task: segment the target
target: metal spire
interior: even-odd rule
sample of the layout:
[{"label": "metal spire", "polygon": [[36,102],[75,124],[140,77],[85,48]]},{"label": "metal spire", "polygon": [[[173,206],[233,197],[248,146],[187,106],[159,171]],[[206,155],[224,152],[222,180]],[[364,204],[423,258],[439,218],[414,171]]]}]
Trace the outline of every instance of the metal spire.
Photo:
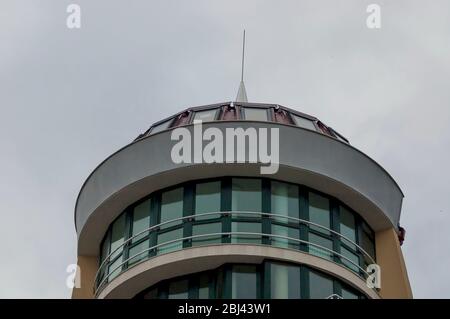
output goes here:
[{"label": "metal spire", "polygon": [[237,95],[236,100],[236,102],[248,102],[247,95],[244,82],[244,76],[245,48],[245,31],[244,29],[243,36],[243,40],[242,55],[241,74],[241,79]]}]

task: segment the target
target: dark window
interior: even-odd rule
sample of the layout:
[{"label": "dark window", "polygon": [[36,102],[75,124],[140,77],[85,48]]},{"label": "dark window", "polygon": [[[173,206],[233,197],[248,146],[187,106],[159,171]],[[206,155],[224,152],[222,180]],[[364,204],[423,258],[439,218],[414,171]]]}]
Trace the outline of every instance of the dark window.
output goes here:
[{"label": "dark window", "polygon": [[[195,195],[195,214],[209,213],[216,212],[220,212],[221,208],[221,181],[217,181],[213,182],[202,183],[196,184]],[[216,215],[209,215],[196,217],[196,220],[209,219],[220,216],[220,214]]]},{"label": "dark window", "polygon": [[333,281],[327,276],[325,276],[314,271],[309,271],[309,281],[310,299],[324,299],[330,297],[334,293],[333,286]]},{"label": "dark window", "polygon": [[181,280],[173,282],[169,284],[169,290],[168,299],[187,299],[188,297],[188,279],[183,279],[185,280]]},{"label": "dark window", "polygon": [[254,299],[258,298],[257,287],[257,275],[256,266],[250,265],[237,265],[232,267],[232,282],[231,284],[232,288],[231,299]]},{"label": "dark window", "polygon": [[232,181],[232,211],[255,212],[262,212],[262,184],[260,179],[251,179],[233,178]]}]

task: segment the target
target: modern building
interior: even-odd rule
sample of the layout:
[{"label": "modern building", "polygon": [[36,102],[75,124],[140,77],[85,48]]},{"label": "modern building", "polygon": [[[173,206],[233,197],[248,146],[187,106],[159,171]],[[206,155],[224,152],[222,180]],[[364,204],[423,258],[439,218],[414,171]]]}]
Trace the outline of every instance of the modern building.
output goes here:
[{"label": "modern building", "polygon": [[[403,193],[389,173],[369,157],[351,145],[347,139],[315,117],[278,105],[246,102],[245,88],[241,88],[236,101],[190,108],[156,123],[133,141],[104,160],[89,176],[83,185],[76,201],[75,222],[78,238],[78,260],[81,287],[73,290],[73,298],[342,298],[346,299],[411,298],[412,294],[400,246],[404,233],[399,224]],[[261,175],[259,162],[174,163],[170,153],[176,142],[171,139],[173,129],[183,127],[194,135],[194,120],[202,120],[203,130],[214,128],[225,134],[227,128],[277,128],[279,133],[279,169],[274,175]],[[366,282],[367,265],[378,264],[381,270],[381,288],[369,288]],[[246,143],[246,151],[255,146]]]}]

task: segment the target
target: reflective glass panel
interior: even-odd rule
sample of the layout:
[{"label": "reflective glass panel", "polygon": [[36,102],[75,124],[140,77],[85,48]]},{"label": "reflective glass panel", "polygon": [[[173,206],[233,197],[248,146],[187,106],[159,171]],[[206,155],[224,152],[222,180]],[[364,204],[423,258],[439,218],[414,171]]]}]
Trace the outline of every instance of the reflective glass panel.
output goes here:
[{"label": "reflective glass panel", "polygon": [[170,124],[172,121],[172,119],[169,120],[164,122],[163,122],[157,125],[152,128],[150,133],[153,134],[157,133],[166,129],[169,128]]},{"label": "reflective glass panel", "polygon": [[308,119],[298,116],[294,114],[291,114],[295,124],[300,127],[312,130],[316,130],[316,129],[312,121]]},{"label": "reflective glass panel", "polygon": [[149,240],[146,240],[142,242],[131,247],[130,247],[128,255],[129,260],[127,265],[131,265],[148,257],[148,251],[144,251],[149,248]]},{"label": "reflective glass panel", "polygon": [[262,121],[266,121],[268,120],[268,116],[267,109],[257,108],[245,108],[244,111],[245,120]]},{"label": "reflective glass panel", "polygon": [[[194,225],[192,227],[192,236],[220,233],[222,232],[222,222],[216,223],[209,223]],[[209,244],[216,243],[221,243],[221,235],[214,235],[210,236],[204,236],[197,238],[192,238],[192,244],[193,246]]]},{"label": "reflective glass panel", "polygon": [[[272,225],[272,234],[291,238],[298,239],[299,239],[300,236],[300,232],[298,227],[289,227],[281,225],[273,224]],[[295,249],[298,249],[300,245],[299,241],[289,240],[284,238],[278,237],[272,237],[272,245],[280,247]]]},{"label": "reflective glass panel", "polygon": [[262,212],[262,199],[261,184],[261,180],[257,179],[250,179],[232,178],[232,211]]},{"label": "reflective glass panel", "polygon": [[[309,220],[314,223],[325,227],[329,229],[331,228],[330,217],[330,208],[329,199],[325,197],[309,191]],[[312,224],[311,229],[319,231],[326,234],[330,232],[320,227],[314,226]]]},{"label": "reflective glass panel", "polygon": [[309,281],[310,299],[323,299],[327,298],[333,294],[333,281],[329,278],[323,275],[313,271],[309,271]]},{"label": "reflective glass panel", "polygon": [[122,265],[121,267],[122,262],[122,258],[117,258],[113,263],[109,264],[108,270],[109,276],[107,281],[110,282],[120,274],[122,270]]},{"label": "reflective glass panel", "polygon": [[[298,186],[282,182],[272,181],[271,184],[271,210],[272,214],[276,214],[290,217],[299,218],[299,200],[298,195],[299,193]],[[285,218],[274,217],[274,219],[287,223],[289,220]]]},{"label": "reflective glass panel", "polygon": [[351,290],[347,289],[343,287],[342,286],[341,295],[343,298],[344,299],[359,299],[357,294],[356,294]]},{"label": "reflective glass panel", "polygon": [[257,277],[256,266],[250,265],[237,265],[232,267],[232,291],[231,298],[236,299],[255,299],[258,297],[257,292]]},{"label": "reflective glass panel", "polygon": [[[179,228],[174,230],[158,234],[158,240],[157,238],[158,245],[161,244],[177,239],[183,238],[183,228]],[[180,239],[179,241],[175,241],[158,247],[158,252],[161,253],[165,253],[177,250],[182,248],[182,242]]]},{"label": "reflective glass panel", "polygon": [[346,248],[341,246],[341,251],[340,253],[347,258],[349,259],[341,258],[343,264],[347,266],[349,268],[356,272],[359,272],[359,268],[355,265],[359,265],[359,257],[355,253],[350,250]]},{"label": "reflective glass panel", "polygon": [[121,246],[124,240],[125,226],[125,214],[122,214],[113,224],[112,228],[111,241],[110,253],[112,253],[111,259],[113,259],[123,252],[123,245],[121,248]]},{"label": "reflective glass panel", "polygon": [[[221,212],[221,184],[220,180],[215,182],[211,182],[196,184],[195,209],[195,214],[209,213],[214,212]],[[220,214],[214,215],[199,216],[195,218],[198,220],[216,218],[220,216]]]},{"label": "reflective glass panel", "polygon": [[217,113],[217,109],[210,109],[212,110],[207,110],[199,111],[195,112],[194,119],[194,121],[199,120],[200,120],[203,122],[210,122],[215,120],[216,118]]},{"label": "reflective glass panel", "polygon": [[[340,233],[347,238],[353,242],[356,242],[356,229],[355,218],[353,214],[345,208],[341,206],[340,207]],[[344,239],[344,243],[345,243],[349,245],[348,241]],[[353,247],[355,246],[351,245],[353,249]]]},{"label": "reflective glass panel", "polygon": [[291,265],[275,263],[270,263],[270,277],[271,299],[300,299],[300,267]]},{"label": "reflective glass panel", "polygon": [[332,250],[333,246],[333,245],[332,241],[328,239],[318,235],[311,233],[309,233],[309,240],[310,242],[318,245],[319,246],[309,245],[309,252],[314,255],[330,260],[332,257],[332,253],[328,250],[321,248],[324,247],[331,250]]},{"label": "reflective glass panel", "polygon": [[[161,223],[174,219],[183,217],[183,188],[181,187],[169,191],[163,192],[161,196],[161,220],[160,218]],[[171,223],[165,226],[170,226],[181,223],[181,221]]]},{"label": "reflective glass panel", "polygon": [[133,243],[147,236],[149,232],[143,232],[145,230],[149,228],[150,224],[150,200],[147,200],[135,207],[133,211],[132,232],[132,237],[142,232],[143,233],[131,240]]},{"label": "reflective glass panel", "polygon": [[[233,222],[232,225],[232,232],[255,233],[262,233],[261,224],[262,223],[243,222]],[[240,234],[238,235],[232,235],[232,243],[254,243],[258,244],[261,243],[261,236],[259,235],[250,235]]]}]

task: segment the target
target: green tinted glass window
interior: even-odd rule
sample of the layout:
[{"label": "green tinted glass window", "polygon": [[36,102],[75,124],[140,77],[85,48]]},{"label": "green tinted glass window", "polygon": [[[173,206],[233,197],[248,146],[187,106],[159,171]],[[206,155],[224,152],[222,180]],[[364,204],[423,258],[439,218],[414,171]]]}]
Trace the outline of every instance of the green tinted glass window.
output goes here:
[{"label": "green tinted glass window", "polygon": [[182,227],[177,229],[158,234],[158,240],[157,238],[158,245],[161,244],[161,246],[158,246],[158,252],[163,253],[165,253],[177,250],[182,248],[182,241],[180,240],[176,241],[174,240],[183,238],[183,231]]},{"label": "green tinted glass window", "polygon": [[[217,223],[209,223],[194,225],[192,227],[192,236],[222,233],[222,222]],[[221,243],[221,235],[207,235],[209,236],[204,236],[192,239],[192,246],[217,243]]]},{"label": "green tinted glass window", "polygon": [[261,223],[245,222],[232,222],[232,232],[249,233],[254,233],[252,234],[232,234],[232,243],[254,243],[258,244],[261,243],[261,236],[256,234],[262,233]]},{"label": "green tinted glass window", "polygon": [[232,211],[262,212],[262,203],[261,180],[257,179],[250,179],[232,178]]},{"label": "green tinted glass window", "polygon": [[128,265],[131,265],[144,259],[148,257],[149,240],[146,240],[142,242],[131,247],[130,247],[128,255],[129,257]]},{"label": "green tinted glass window", "polygon": [[[161,223],[174,219],[183,217],[183,188],[180,187],[169,191],[163,192],[161,196]],[[174,225],[171,222],[170,225]]]},{"label": "green tinted glass window", "polygon": [[311,233],[309,233],[309,241],[312,243],[316,244],[317,246],[313,245],[309,245],[309,252],[314,255],[327,259],[331,259],[332,257],[332,253],[328,250],[325,249],[330,249],[330,251],[333,247],[333,243],[331,240],[321,236]]},{"label": "green tinted glass window", "polygon": [[354,271],[357,272],[359,271],[359,268],[356,266],[359,265],[359,257],[355,253],[348,249],[344,247],[341,247],[341,254],[348,259],[342,258],[341,259],[343,264]]},{"label": "green tinted glass window", "polygon": [[108,283],[119,275],[122,269],[122,265],[121,267],[122,262],[122,258],[117,258],[113,263],[109,264],[108,269],[109,276],[108,279]]},{"label": "green tinted glass window", "polygon": [[237,265],[232,267],[232,290],[231,299],[254,299],[258,298],[257,289],[257,277],[256,266],[250,265]]},{"label": "green tinted glass window", "polygon": [[333,294],[333,281],[328,277],[318,273],[314,271],[309,271],[309,281],[310,299],[323,299],[327,298]]},{"label": "green tinted glass window", "polygon": [[270,276],[271,298],[274,299],[300,299],[300,267],[292,265],[276,263],[270,263]]},{"label": "green tinted glass window", "polygon": [[[299,191],[298,186],[282,182],[272,181],[271,184],[271,213],[274,214],[292,217],[299,218]],[[275,219],[284,222],[288,222],[288,219],[284,218],[275,217]]]},{"label": "green tinted glass window", "polygon": [[[217,181],[213,182],[201,183],[196,185],[195,202],[195,214],[209,213],[214,212],[221,212],[221,181]],[[212,215],[202,216],[196,217],[196,220],[208,219],[215,218],[220,216],[220,214],[216,215]]]},{"label": "green tinted glass window", "polygon": [[352,290],[342,287],[341,297],[344,299],[359,299],[357,294]]},{"label": "green tinted glass window", "polygon": [[[142,232],[150,227],[150,200],[147,200],[135,207],[133,211],[132,230],[132,237],[137,236],[136,237],[132,239],[132,243],[138,241],[148,235],[148,232]],[[138,234],[141,235],[136,236]]]},{"label": "green tinted glass window", "polygon": [[122,245],[124,240],[125,228],[125,214],[122,214],[113,224],[112,228],[110,252],[112,253],[111,259],[113,259],[122,253],[123,247]]},{"label": "green tinted glass window", "polygon": [[[329,229],[331,228],[330,207],[329,199],[325,197],[309,191],[309,220],[314,223],[325,227]],[[329,234],[329,231],[323,229],[323,228],[315,226],[311,226],[311,230],[312,229],[319,231],[323,233]]]},{"label": "green tinted glass window", "polygon": [[[356,242],[356,228],[355,217],[350,211],[345,208],[341,206],[340,207],[340,233],[351,241]],[[346,244],[350,244],[347,240],[343,239]]]},{"label": "green tinted glass window", "polygon": [[[298,249],[300,245],[299,241],[292,240],[295,239],[299,239],[300,233],[298,227],[289,227],[281,225],[272,224],[272,234],[277,235],[272,237],[272,245],[287,248]],[[288,239],[283,237],[288,237],[293,239]],[[278,236],[284,236],[282,237],[276,237]]]}]

